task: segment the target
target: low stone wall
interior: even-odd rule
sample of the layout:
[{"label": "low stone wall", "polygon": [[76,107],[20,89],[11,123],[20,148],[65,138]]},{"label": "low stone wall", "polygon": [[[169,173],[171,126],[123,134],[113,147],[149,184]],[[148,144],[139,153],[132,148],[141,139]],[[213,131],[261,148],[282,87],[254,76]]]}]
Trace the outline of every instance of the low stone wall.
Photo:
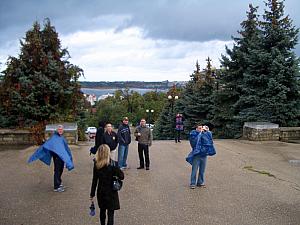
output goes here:
[{"label": "low stone wall", "polygon": [[30,131],[29,130],[19,129],[0,129],[0,145],[30,145],[34,144],[34,140],[32,135]]},{"label": "low stone wall", "polygon": [[249,122],[248,122],[244,124],[243,131],[243,138],[254,141],[283,141],[300,140],[300,127],[280,127],[276,124],[271,123]]},{"label": "low stone wall", "polygon": [[243,138],[254,141],[278,141],[280,136],[279,127],[277,124],[261,122],[247,122],[244,124],[243,131]]},{"label": "low stone wall", "polygon": [[[78,128],[76,123],[62,123],[62,124],[64,127],[64,131],[63,135],[69,144],[77,144],[78,142],[78,132],[77,130]],[[46,140],[48,140],[53,134],[56,130],[58,125],[61,125],[59,124],[50,124],[46,126],[45,135]]]},{"label": "low stone wall", "polygon": [[280,141],[285,141],[296,140],[300,140],[300,127],[281,127],[279,128],[280,132]]},{"label": "low stone wall", "polygon": [[[0,129],[0,145],[34,145],[35,141],[32,134],[29,130],[23,129]],[[76,144],[78,143],[78,139],[77,124],[75,123],[63,123],[64,128],[64,132],[63,136],[67,139],[68,144]],[[51,125],[47,125],[45,132],[45,137],[47,141],[52,135],[55,131],[57,127],[57,124],[53,124]]]}]

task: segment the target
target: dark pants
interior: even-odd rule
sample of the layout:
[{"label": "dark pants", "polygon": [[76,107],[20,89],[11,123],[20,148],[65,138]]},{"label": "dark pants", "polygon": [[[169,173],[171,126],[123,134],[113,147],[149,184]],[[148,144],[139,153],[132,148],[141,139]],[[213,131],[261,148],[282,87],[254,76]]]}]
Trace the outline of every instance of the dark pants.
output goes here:
[{"label": "dark pants", "polygon": [[64,161],[60,159],[60,158],[57,154],[53,153],[52,156],[53,154],[54,168],[54,189],[60,188],[59,187],[62,182],[61,178],[64,168]]},{"label": "dark pants", "polygon": [[107,225],[113,225],[114,221],[114,210],[110,210],[102,209],[100,207],[100,221],[101,225],[105,225],[106,215],[106,211],[107,213],[108,218]]},{"label": "dark pants", "polygon": [[180,130],[176,130],[175,138],[175,142],[178,142],[176,141],[180,142],[181,140],[181,131]]},{"label": "dark pants", "polygon": [[145,154],[145,159],[146,167],[149,167],[150,166],[149,151],[149,146],[145,144],[138,143],[138,150],[140,163],[140,167],[144,167],[144,156]]}]

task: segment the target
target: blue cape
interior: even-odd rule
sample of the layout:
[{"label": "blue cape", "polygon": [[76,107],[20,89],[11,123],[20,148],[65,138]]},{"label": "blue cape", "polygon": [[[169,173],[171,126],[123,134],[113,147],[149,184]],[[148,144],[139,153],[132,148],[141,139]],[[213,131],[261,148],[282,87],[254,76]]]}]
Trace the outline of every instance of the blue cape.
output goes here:
[{"label": "blue cape", "polygon": [[195,148],[197,143],[198,137],[198,136],[200,132],[199,132],[196,130],[192,130],[189,135],[189,141],[192,148],[193,149]]},{"label": "blue cape", "polygon": [[194,156],[199,155],[202,157],[208,156],[206,155],[212,156],[216,154],[216,151],[214,147],[213,142],[212,135],[210,131],[206,131],[208,132],[201,132],[198,136],[196,145],[189,154],[186,159],[186,161],[192,165],[193,160]]},{"label": "blue cape", "polygon": [[51,156],[52,158],[51,152],[52,152],[56,153],[66,164],[66,169],[71,170],[74,168],[71,151],[70,150],[64,137],[55,132],[53,136],[49,139],[32,154],[28,161],[28,163],[30,163],[38,159],[40,160],[46,164],[50,166],[51,162]]}]

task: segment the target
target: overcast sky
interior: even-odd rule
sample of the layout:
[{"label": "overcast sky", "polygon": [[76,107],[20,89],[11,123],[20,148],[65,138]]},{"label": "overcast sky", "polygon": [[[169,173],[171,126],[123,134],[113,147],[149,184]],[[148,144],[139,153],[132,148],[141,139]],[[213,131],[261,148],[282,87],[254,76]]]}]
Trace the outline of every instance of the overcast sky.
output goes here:
[{"label": "overcast sky", "polygon": [[[237,36],[237,32],[240,28],[240,22],[246,18],[249,2],[260,8],[258,13],[262,14],[264,7],[263,0],[165,0],[92,0],[86,1],[72,0],[0,0],[0,53],[1,71],[3,68],[8,56],[17,56],[20,49],[19,40],[25,36],[25,32],[32,27],[32,23],[36,20],[42,23],[44,18],[48,17],[56,28],[63,47],[67,47],[72,57],[70,61],[84,69],[86,81],[110,81],[123,80],[157,81],[168,80],[173,81],[188,80],[195,67],[196,60],[198,60],[202,69],[206,66],[205,59],[209,56],[212,60],[212,65],[218,68],[220,55],[225,52],[225,45],[232,46],[231,36]],[[285,12],[290,15],[296,27],[300,27],[300,0],[285,0]],[[300,49],[299,44],[295,50],[296,54],[300,57]]]}]

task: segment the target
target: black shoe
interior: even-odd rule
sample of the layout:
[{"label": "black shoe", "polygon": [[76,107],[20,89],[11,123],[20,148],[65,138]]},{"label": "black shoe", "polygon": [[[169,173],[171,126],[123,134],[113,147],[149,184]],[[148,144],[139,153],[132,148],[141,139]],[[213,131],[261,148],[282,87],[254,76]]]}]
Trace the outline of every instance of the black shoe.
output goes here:
[{"label": "black shoe", "polygon": [[141,166],[136,169],[144,169],[144,167],[141,167]]},{"label": "black shoe", "polygon": [[150,168],[148,167],[146,167],[146,170],[150,170]]}]

